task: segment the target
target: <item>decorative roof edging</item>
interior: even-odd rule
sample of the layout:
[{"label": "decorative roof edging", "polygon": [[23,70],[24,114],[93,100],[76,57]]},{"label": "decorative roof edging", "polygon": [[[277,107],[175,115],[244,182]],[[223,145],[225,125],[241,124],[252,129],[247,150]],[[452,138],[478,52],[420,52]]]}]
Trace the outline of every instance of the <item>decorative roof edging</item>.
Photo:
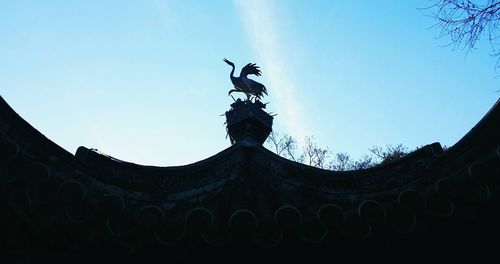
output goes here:
[{"label": "decorative roof edging", "polygon": [[[265,247],[278,247],[296,239],[311,243],[330,243],[339,239],[337,233],[354,240],[380,239],[382,233],[392,237],[394,233],[417,234],[431,229],[436,219],[466,219],[475,217],[488,200],[497,205],[500,176],[500,109],[499,101],[472,130],[445,153],[437,142],[426,146],[397,162],[361,171],[335,172],[314,168],[284,159],[258,145],[238,143],[205,160],[185,166],[165,167],[143,166],[117,160],[80,147],[75,157],[45,137],[20,117],[1,98],[0,103],[0,173],[1,205],[7,216],[3,221],[4,226],[13,221],[19,221],[18,226],[30,231],[37,240],[46,241],[37,246],[60,248],[71,251],[73,247],[92,247],[95,239],[100,238],[100,246],[136,247],[140,245],[184,245],[197,237],[214,246],[222,246],[243,238]],[[67,235],[75,238],[67,245],[62,242]],[[419,223],[424,223],[419,231],[414,231]],[[54,232],[54,237],[39,235]],[[5,240],[16,239],[20,238],[5,236]]]}]

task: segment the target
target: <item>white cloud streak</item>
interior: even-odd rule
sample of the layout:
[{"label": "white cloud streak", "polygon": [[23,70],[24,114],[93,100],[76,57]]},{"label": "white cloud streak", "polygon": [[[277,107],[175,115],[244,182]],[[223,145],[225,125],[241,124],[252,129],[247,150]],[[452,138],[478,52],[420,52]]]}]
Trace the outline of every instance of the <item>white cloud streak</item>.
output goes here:
[{"label": "white cloud streak", "polygon": [[291,77],[295,75],[287,66],[288,64],[283,52],[286,48],[286,40],[283,35],[285,29],[277,30],[275,20],[278,10],[282,10],[274,1],[268,0],[234,0],[235,4],[250,40],[253,48],[260,60],[269,82],[266,86],[275,104],[279,118],[278,122],[282,123],[287,132],[302,142],[306,135],[310,135],[301,114],[301,108],[297,98],[294,81]]}]

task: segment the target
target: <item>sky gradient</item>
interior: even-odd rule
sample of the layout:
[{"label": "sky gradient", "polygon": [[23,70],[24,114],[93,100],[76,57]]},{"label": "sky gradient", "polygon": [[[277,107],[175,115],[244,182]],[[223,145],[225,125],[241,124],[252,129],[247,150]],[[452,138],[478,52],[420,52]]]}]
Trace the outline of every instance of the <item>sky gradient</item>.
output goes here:
[{"label": "sky gradient", "polygon": [[0,1],[0,95],[26,120],[47,137],[73,154],[79,146],[95,148],[116,158],[141,164],[163,166],[187,164],[209,157],[229,146],[222,115],[233,101],[226,93],[232,88],[229,78],[230,67],[221,60],[227,58],[236,64],[237,71],[249,61],[260,65],[263,75],[254,79],[266,85],[270,96],[264,98],[270,112],[276,113],[274,131],[293,135],[301,142],[305,136],[314,136],[319,145],[326,146],[333,152],[346,152],[357,158],[368,152],[369,147],[401,143],[410,149],[435,142],[449,146],[454,144],[477,123],[499,98],[499,80],[487,41],[480,42],[478,48],[466,56],[463,50],[444,47],[449,39],[437,39],[440,30],[430,28],[435,22],[429,15],[432,10],[419,10],[431,4],[427,1],[183,1],[21,1]]}]

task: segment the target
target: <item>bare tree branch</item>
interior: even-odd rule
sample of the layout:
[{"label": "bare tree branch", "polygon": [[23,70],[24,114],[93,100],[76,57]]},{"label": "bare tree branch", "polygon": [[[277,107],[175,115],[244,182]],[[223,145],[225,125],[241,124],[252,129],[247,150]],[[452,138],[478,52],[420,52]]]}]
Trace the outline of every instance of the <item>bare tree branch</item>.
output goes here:
[{"label": "bare tree branch", "polygon": [[277,133],[273,131],[272,131],[269,136],[266,142],[269,145],[273,148],[275,153],[286,158],[288,158],[294,161],[299,161],[300,159],[299,155],[296,153],[297,147],[297,143],[295,139],[290,136],[286,135],[281,136]]},{"label": "bare tree branch", "polygon": [[354,160],[346,153],[336,153],[332,158],[331,151],[327,148],[319,147],[315,141],[313,136],[305,138],[305,144],[300,155],[297,152],[297,141],[292,137],[288,135],[280,136],[278,133],[272,132],[266,142],[277,154],[294,161],[306,164],[310,166],[338,171],[344,171],[361,169],[365,169],[396,160],[408,154],[408,149],[401,144],[394,146],[388,145],[384,148],[380,147],[373,147],[370,149],[371,155],[365,155],[358,160]]},{"label": "bare tree branch", "polygon": [[379,164],[383,164],[394,161],[403,157],[407,155],[408,153],[408,149],[401,144],[399,144],[395,146],[390,145],[386,145],[386,149],[380,148],[382,147],[375,146],[369,149],[369,151],[379,159],[381,160]]},{"label": "bare tree branch", "polygon": [[493,52],[492,56],[497,57],[496,68],[500,67],[500,53],[498,40],[500,37],[499,29],[500,23],[500,0],[485,0],[481,1],[461,0],[440,0],[429,8],[438,10],[431,15],[437,20],[435,27],[439,27],[441,31],[439,37],[449,36],[451,40],[450,44],[454,49],[461,47],[465,49],[467,54],[476,48],[478,42],[484,34],[486,34]]},{"label": "bare tree branch", "polygon": [[366,169],[374,166],[377,165],[373,163],[373,158],[367,155],[364,155],[364,156],[354,163],[350,168],[351,170],[364,169]]}]

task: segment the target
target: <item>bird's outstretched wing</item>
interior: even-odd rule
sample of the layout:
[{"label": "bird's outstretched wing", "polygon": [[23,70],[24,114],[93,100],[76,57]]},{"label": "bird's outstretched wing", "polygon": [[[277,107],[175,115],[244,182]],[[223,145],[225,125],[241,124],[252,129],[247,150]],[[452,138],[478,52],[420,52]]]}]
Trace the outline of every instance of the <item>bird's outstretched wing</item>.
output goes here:
[{"label": "bird's outstretched wing", "polygon": [[255,74],[253,75],[260,76],[261,74],[261,70],[260,72],[259,66],[258,66],[254,63],[249,63],[241,69],[240,77],[245,77],[250,74]]}]

